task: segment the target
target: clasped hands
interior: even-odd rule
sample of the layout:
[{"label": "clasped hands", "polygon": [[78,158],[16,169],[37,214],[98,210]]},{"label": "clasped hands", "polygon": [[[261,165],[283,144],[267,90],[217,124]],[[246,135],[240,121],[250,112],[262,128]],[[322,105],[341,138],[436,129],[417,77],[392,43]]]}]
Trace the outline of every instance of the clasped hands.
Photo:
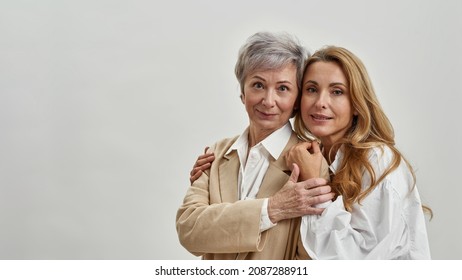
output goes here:
[{"label": "clasped hands", "polygon": [[332,200],[334,196],[329,185],[327,179],[321,178],[321,171],[322,163],[324,159],[318,143],[315,141],[311,142],[302,142],[292,147],[286,155],[286,160],[287,166],[292,166],[292,172],[288,181],[278,192],[269,198],[268,207],[268,212],[270,220],[275,223],[281,220],[299,217],[305,215],[320,215],[325,210],[322,208],[317,208],[316,205]]},{"label": "clasped hands", "polygon": [[[286,183],[279,191],[269,198],[268,205],[268,214],[271,221],[275,223],[285,219],[300,217],[304,215],[321,215],[324,209],[315,206],[325,202],[330,201],[335,197],[326,179],[322,178],[322,163],[324,159],[318,143],[314,141],[312,142],[302,142],[292,147],[286,155],[286,164],[292,168],[292,172],[289,179]],[[191,184],[200,177],[202,173],[210,167],[215,158],[214,154],[208,151],[208,147],[206,147],[203,155],[199,156],[190,173],[190,178]]]}]

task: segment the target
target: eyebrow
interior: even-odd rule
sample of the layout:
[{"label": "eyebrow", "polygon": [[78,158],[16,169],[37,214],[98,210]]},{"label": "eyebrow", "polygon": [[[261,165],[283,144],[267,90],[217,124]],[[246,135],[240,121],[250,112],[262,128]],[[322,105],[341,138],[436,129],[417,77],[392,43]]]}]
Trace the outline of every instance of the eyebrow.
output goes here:
[{"label": "eyebrow", "polygon": [[[334,83],[330,83],[329,86],[336,86],[340,85],[346,87],[347,87],[344,83],[338,82],[332,82]],[[312,84],[319,85],[316,81],[312,80],[309,80],[305,82],[304,85],[311,83]]]},{"label": "eyebrow", "polygon": [[317,82],[312,80],[309,80],[305,82],[304,85],[311,83],[312,84],[318,85],[318,83]]},{"label": "eyebrow", "polygon": [[[287,80],[283,80],[282,81],[278,81],[275,83],[279,84],[286,83],[293,85],[291,84],[293,83]],[[259,79],[263,81],[266,81],[263,77],[256,75],[255,75],[250,78],[255,78]]]}]

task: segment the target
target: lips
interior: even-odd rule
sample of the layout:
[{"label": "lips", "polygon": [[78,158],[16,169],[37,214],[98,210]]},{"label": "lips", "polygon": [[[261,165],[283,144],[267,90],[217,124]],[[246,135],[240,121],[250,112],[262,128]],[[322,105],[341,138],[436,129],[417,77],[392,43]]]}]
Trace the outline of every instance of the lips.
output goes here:
[{"label": "lips", "polygon": [[333,119],[334,118],[321,114],[311,114],[311,117],[316,121],[325,121]]},{"label": "lips", "polygon": [[257,111],[258,113],[265,117],[271,117],[277,114],[274,113],[271,113],[258,110]]}]

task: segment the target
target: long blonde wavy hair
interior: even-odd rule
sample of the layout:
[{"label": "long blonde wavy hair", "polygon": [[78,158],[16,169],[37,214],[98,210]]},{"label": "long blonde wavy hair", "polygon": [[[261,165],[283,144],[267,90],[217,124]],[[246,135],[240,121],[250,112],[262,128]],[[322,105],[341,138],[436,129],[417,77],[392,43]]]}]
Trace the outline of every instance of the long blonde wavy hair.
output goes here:
[{"label": "long blonde wavy hair", "polygon": [[[406,163],[414,179],[414,186],[416,179],[412,167],[395,146],[394,131],[390,121],[385,114],[376,96],[369,76],[361,60],[345,48],[329,46],[316,51],[307,61],[305,71],[312,64],[318,62],[333,62],[340,66],[348,81],[351,103],[358,115],[353,118],[352,126],[342,139],[333,146],[331,151],[335,151],[341,147],[344,155],[338,171],[333,178],[331,184],[336,194],[343,196],[345,208],[351,212],[353,203],[360,203],[384,178],[398,167],[402,160]],[[387,146],[393,152],[393,159],[389,167],[377,178],[372,166],[368,159],[369,150],[375,147],[382,147]],[[295,132],[304,140],[313,140],[313,136],[308,128],[304,125],[299,110],[294,121]],[[371,185],[363,191],[361,187],[363,172],[368,172],[371,179]],[[424,210],[432,216],[431,208],[424,206]]]}]

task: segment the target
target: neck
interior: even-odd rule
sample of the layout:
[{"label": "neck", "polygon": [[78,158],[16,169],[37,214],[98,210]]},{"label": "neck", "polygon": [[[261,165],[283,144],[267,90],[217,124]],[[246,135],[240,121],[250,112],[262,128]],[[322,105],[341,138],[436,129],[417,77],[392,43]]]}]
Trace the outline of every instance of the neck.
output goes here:
[{"label": "neck", "polygon": [[249,148],[253,147],[254,146],[258,143],[260,142],[270,135],[273,131],[261,130],[249,129],[249,133],[248,138]]}]

